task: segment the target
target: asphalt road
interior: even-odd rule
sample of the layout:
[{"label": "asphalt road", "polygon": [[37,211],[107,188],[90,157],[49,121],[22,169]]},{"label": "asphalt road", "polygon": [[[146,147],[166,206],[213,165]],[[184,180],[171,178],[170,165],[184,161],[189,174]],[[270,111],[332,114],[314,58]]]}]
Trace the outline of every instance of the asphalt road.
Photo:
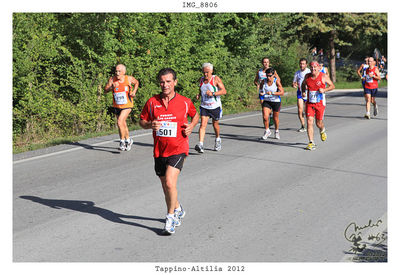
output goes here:
[{"label": "asphalt road", "polygon": [[[362,92],[332,92],[328,98],[325,120],[328,138],[324,144],[316,135],[317,151],[304,151],[307,141],[306,133],[295,132],[299,127],[296,107],[282,108],[280,116],[281,139],[258,140],[263,132],[261,113],[256,112],[227,116],[221,121],[222,151],[212,152],[214,137],[210,124],[207,131],[204,154],[199,154],[193,149],[198,137],[198,126],[190,138],[190,154],[186,161],[178,183],[179,198],[187,213],[182,225],[173,236],[161,236],[166,209],[160,183],[153,170],[152,137],[149,131],[135,131],[133,150],[129,152],[119,152],[115,135],[16,155],[13,164],[13,261],[18,262],[301,262],[386,261],[387,165],[387,93],[382,88],[378,100],[380,114],[370,120],[363,119],[364,110]],[[354,242],[353,236],[361,237],[358,242]]]}]

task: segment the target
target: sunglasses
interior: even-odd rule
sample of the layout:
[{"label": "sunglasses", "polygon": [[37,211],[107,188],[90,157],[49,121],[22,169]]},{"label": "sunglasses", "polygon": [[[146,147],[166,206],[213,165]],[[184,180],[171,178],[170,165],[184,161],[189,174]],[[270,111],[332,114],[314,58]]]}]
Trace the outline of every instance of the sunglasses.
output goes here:
[{"label": "sunglasses", "polygon": [[267,77],[271,77],[275,75],[267,75]]}]

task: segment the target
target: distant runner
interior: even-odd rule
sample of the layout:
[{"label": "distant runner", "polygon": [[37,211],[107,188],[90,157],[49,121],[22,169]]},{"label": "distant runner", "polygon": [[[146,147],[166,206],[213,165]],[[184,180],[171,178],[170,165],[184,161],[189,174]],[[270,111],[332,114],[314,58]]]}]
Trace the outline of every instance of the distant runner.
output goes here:
[{"label": "distant runner", "polygon": [[204,76],[199,79],[199,94],[195,97],[198,99],[201,97],[200,113],[201,117],[201,124],[199,130],[199,143],[195,146],[195,150],[200,153],[204,153],[204,141],[206,130],[207,125],[209,118],[212,118],[212,122],[215,134],[215,143],[214,150],[219,152],[222,148],[222,143],[220,135],[220,130],[219,121],[222,117],[222,106],[220,96],[226,94],[226,90],[222,81],[219,77],[213,74],[213,65],[210,63],[204,63],[202,66],[203,74]]},{"label": "distant runner", "polygon": [[[183,167],[184,161],[189,152],[189,136],[199,120],[199,116],[191,100],[175,92],[177,81],[175,71],[169,68],[164,68],[158,74],[158,79],[161,89],[161,93],[150,98],[145,105],[140,116],[140,126],[146,129],[153,129],[155,171],[161,182],[167,207],[166,223],[164,229],[165,234],[175,234],[175,227],[181,225],[181,219],[185,216],[185,212],[182,207],[178,199],[177,185],[178,177]],[[191,123],[188,123],[188,117],[191,117]]]},{"label": "distant runner", "polygon": [[323,65],[323,63],[320,63],[320,71],[325,74],[329,77],[329,72],[328,68]]},{"label": "distant runner", "polygon": [[[139,86],[139,82],[132,76],[125,75],[126,71],[126,67],[122,64],[118,64],[115,69],[115,76],[111,77],[106,85],[104,89],[106,93],[113,90],[113,108],[117,118],[117,123],[119,131],[120,140],[120,144],[119,149],[123,151],[130,151],[133,141],[129,136],[129,132],[126,121],[133,107],[133,99],[136,95]],[[135,87],[132,90],[132,85]]]},{"label": "distant runner", "polygon": [[359,76],[362,82],[362,86],[364,90],[365,86],[364,88],[365,85],[365,81],[366,71],[367,70],[369,66],[368,63],[369,57],[366,57],[365,59],[365,63],[360,65],[360,66],[357,71],[357,73]]},{"label": "distant runner", "polygon": [[305,77],[305,75],[311,72],[309,68],[307,66],[307,59],[303,58],[299,59],[299,64],[300,70],[296,71],[293,81],[292,86],[293,88],[297,88],[297,98],[298,116],[301,123],[301,126],[299,130],[298,128],[298,132],[304,132],[306,131],[305,120],[303,113],[306,100],[306,98],[303,98],[301,90],[302,83]]},{"label": "distant runner", "polygon": [[[263,88],[261,84],[261,81],[265,79],[266,79],[266,73],[265,73],[268,68],[270,68],[270,61],[268,57],[264,57],[261,61],[263,67],[258,70],[257,72],[254,80],[254,84],[257,86],[257,90],[261,105],[263,102],[263,96],[259,93],[261,93]],[[279,79],[280,82],[280,78],[277,72],[275,70],[275,78]],[[272,115],[271,113],[270,121],[270,125],[273,125],[273,120]]]},{"label": "distant runner", "polygon": [[281,104],[281,95],[284,95],[284,91],[279,79],[275,78],[275,70],[272,68],[267,68],[266,73],[267,79],[264,79],[261,83],[263,89],[261,93],[263,97],[262,110],[264,124],[265,130],[264,134],[261,138],[266,141],[271,134],[269,127],[269,118],[271,113],[273,113],[273,117],[275,124],[275,138],[280,140],[279,125],[279,115]]},{"label": "distant runner", "polygon": [[363,79],[365,80],[364,91],[364,95],[366,103],[366,113],[364,117],[368,119],[370,119],[370,104],[372,103],[374,107],[374,116],[378,116],[378,106],[375,98],[378,92],[378,81],[381,79],[378,67],[376,67],[376,63],[373,57],[369,57],[368,62],[368,66],[369,66],[366,70],[365,76]]},{"label": "distant runner", "polygon": [[[310,150],[315,150],[316,146],[314,142],[314,131],[313,127],[314,121],[314,116],[316,119],[316,124],[320,131],[321,140],[326,141],[327,137],[326,130],[323,122],[326,104],[325,95],[326,92],[334,89],[335,87],[333,83],[328,76],[320,71],[320,67],[318,61],[314,61],[310,63],[311,69],[311,73],[307,74],[302,84],[302,88],[303,96],[307,96],[306,112],[307,118],[307,132],[309,140],[309,143],[305,149]],[[327,89],[325,83],[329,85]]]},{"label": "distant runner", "polygon": [[[265,79],[266,79],[266,73],[265,73],[268,68],[270,68],[270,62],[269,58],[265,57],[261,61],[263,68],[260,68],[257,72],[254,81],[254,83],[257,87],[257,91],[259,94],[260,104],[261,103],[262,105],[263,100],[263,96],[261,95],[260,94],[262,92],[262,88],[261,81]],[[280,78],[275,70],[275,77],[280,80]]]}]

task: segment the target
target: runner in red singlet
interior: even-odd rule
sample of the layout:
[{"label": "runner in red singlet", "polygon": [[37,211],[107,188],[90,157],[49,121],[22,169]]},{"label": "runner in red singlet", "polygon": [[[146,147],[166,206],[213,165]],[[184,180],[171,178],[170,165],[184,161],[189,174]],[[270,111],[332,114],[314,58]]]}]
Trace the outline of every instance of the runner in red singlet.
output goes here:
[{"label": "runner in red singlet", "polygon": [[363,79],[365,81],[364,90],[364,95],[366,103],[366,111],[365,118],[370,119],[370,104],[372,103],[374,106],[374,115],[375,117],[378,113],[378,108],[375,97],[376,97],[378,90],[378,82],[381,78],[380,75],[379,70],[375,65],[376,63],[373,57],[369,57],[368,60],[368,67],[366,71],[365,75]]},{"label": "runner in red singlet", "polygon": [[[310,150],[315,150],[316,146],[314,142],[314,117],[316,117],[316,125],[320,130],[321,140],[324,141],[327,139],[327,136],[323,120],[324,119],[324,115],[326,103],[325,94],[326,92],[334,89],[335,87],[329,76],[321,72],[320,71],[320,67],[317,61],[314,61],[310,63],[311,69],[311,73],[307,74],[302,84],[302,89],[303,97],[307,97],[306,111],[307,121],[307,132],[309,140],[309,143],[305,149]],[[328,87],[324,84],[327,83]]]},{"label": "runner in red singlet", "polygon": [[[175,71],[169,68],[161,69],[158,75],[158,79],[162,92],[154,96],[147,101],[140,116],[140,126],[146,129],[153,129],[154,149],[155,171],[161,182],[163,189],[167,208],[166,225],[165,223],[164,233],[169,234],[175,233],[175,227],[180,225],[185,212],[178,200],[177,181],[185,159],[189,152],[189,136],[199,120],[199,115],[191,100],[175,92],[175,87],[177,83],[176,75]],[[188,117],[191,117],[191,123],[188,122]]]}]

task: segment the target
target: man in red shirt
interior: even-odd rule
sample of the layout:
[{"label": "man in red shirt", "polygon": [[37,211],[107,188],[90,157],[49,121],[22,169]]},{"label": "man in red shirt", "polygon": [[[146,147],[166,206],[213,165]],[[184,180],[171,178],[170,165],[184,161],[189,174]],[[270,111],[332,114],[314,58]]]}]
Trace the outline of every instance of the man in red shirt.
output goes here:
[{"label": "man in red shirt", "polygon": [[379,70],[376,66],[375,67],[376,63],[373,57],[369,57],[368,60],[368,67],[366,70],[365,76],[363,78],[364,83],[365,81],[364,90],[364,95],[366,103],[366,111],[365,118],[370,119],[370,104],[372,103],[374,106],[374,115],[375,117],[378,113],[378,107],[375,98],[378,91],[378,82],[381,78],[380,75]]},{"label": "man in red shirt", "polygon": [[[303,97],[307,97],[306,111],[307,121],[307,132],[309,140],[309,145],[304,149],[311,150],[315,150],[316,146],[314,142],[314,130],[313,132],[314,116],[316,119],[316,125],[320,130],[321,140],[324,141],[327,139],[327,136],[323,120],[325,111],[326,104],[325,93],[335,88],[334,84],[330,79],[328,75],[321,72],[319,64],[316,60],[310,63],[311,73],[307,74],[302,84],[302,89]],[[327,83],[328,87],[324,84]]]},{"label": "man in red shirt", "polygon": [[[177,181],[185,159],[189,152],[189,136],[199,120],[199,115],[191,100],[175,92],[175,87],[177,83],[176,75],[175,71],[169,68],[164,68],[158,74],[158,79],[162,92],[154,96],[147,101],[140,116],[140,126],[146,129],[153,129],[154,148],[155,170],[160,179],[163,189],[167,206],[167,213],[164,233],[169,234],[175,233],[175,226],[179,226],[185,213],[177,197]],[[191,117],[191,123],[188,122],[188,116]]]}]

